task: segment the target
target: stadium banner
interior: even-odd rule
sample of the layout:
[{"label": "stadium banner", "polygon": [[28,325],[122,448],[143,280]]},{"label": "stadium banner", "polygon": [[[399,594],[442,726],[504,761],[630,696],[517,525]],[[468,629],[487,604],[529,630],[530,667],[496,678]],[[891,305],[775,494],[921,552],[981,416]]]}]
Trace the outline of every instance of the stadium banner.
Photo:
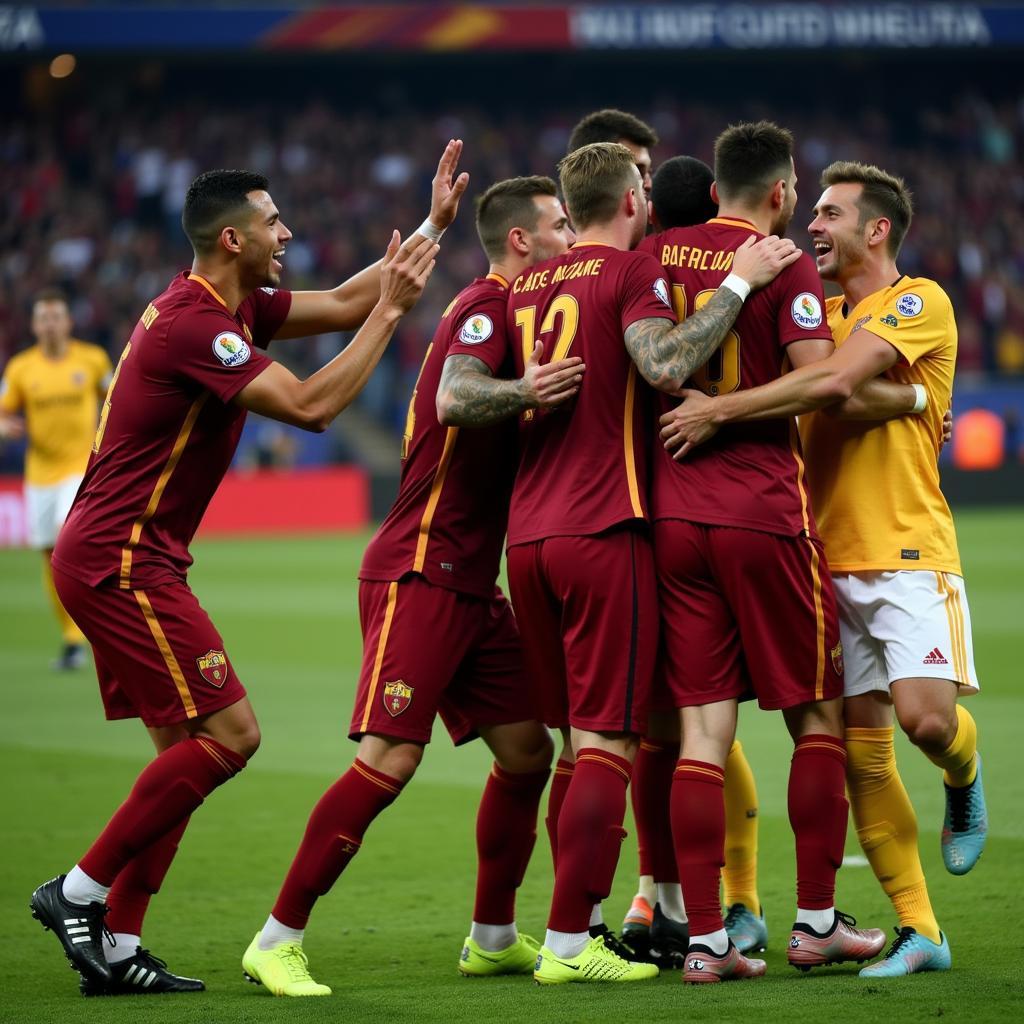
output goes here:
[{"label": "stadium banner", "polygon": [[0,51],[192,51],[269,50],[290,51],[377,50],[446,51],[495,50],[698,50],[987,48],[1024,46],[1024,3],[994,4],[935,3],[766,3],[587,4],[559,5],[396,4],[295,7],[209,8],[194,11],[157,4],[119,7],[89,4],[79,8],[0,5]]},{"label": "stadium banner", "polygon": [[[199,528],[199,537],[346,531],[364,529],[370,522],[370,484],[366,472],[355,466],[334,466],[322,468],[228,473],[214,497]],[[25,546],[27,542],[27,528],[20,476],[0,476],[0,549]]]}]

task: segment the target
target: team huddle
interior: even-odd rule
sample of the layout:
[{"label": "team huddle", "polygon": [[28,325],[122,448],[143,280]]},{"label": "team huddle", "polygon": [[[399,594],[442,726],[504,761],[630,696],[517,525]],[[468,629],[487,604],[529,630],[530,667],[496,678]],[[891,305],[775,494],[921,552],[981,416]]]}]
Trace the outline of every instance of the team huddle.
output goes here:
[{"label": "team huddle", "polygon": [[[495,756],[478,811],[476,901],[457,969],[468,976],[531,974],[539,984],[643,981],[671,969],[693,984],[760,977],[768,931],[757,888],[757,788],[735,732],[740,701],[781,712],[794,744],[787,799],[796,852],[796,911],[786,955],[795,968],[874,960],[860,974],[876,978],[951,968],[950,947],[932,909],[918,851],[917,820],[895,765],[893,720],[942,772],[946,801],[941,850],[948,871],[964,875],[980,857],[988,830],[975,723],[957,697],[977,692],[968,608],[951,515],[939,488],[937,457],[947,429],[957,342],[953,308],[938,283],[901,275],[895,263],[913,211],[903,180],[872,166],[840,162],[825,168],[810,230],[814,258],[784,237],[797,205],[792,135],[768,121],[729,126],[715,141],[715,168],[680,155],[650,174],[655,132],[632,115],[607,109],[580,122],[554,179],[530,176],[493,183],[476,199],[476,224],[489,269],[451,300],[426,351],[408,409],[398,498],[368,547],[358,576],[363,662],[349,731],[357,757],[315,806],[273,908],[241,959],[246,977],[280,996],[330,995],[311,975],[302,942],[313,909],[358,852],[368,827],[414,776],[438,715],[456,745],[480,737]],[[91,847],[72,868],[32,893],[32,913],[59,938],[86,995],[199,991],[203,982],[175,974],[141,945],[143,921],[193,813],[209,793],[243,769],[259,745],[259,724],[218,632],[187,585],[190,541],[233,456],[247,411],[323,431],[363,388],[400,320],[419,300],[469,180],[456,172],[463,143],[453,139],[440,160],[428,219],[403,243],[396,231],[382,260],[329,292],[290,292],[278,286],[289,233],[259,174],[211,170],[191,184],[182,218],[196,261],[143,311],[110,382],[85,476],[52,554],[53,580],[62,606],[92,646],[107,717],[141,717],[158,752]],[[899,920],[893,943],[834,906],[851,809],[859,841]],[[555,875],[544,941],[517,930],[515,901],[535,844],[540,804],[550,779],[546,821]],[[270,340],[359,328],[346,350],[304,381],[265,354]],[[602,920],[622,847],[627,793],[632,797],[642,879],[619,938]],[[495,583],[506,550],[509,599]]]}]

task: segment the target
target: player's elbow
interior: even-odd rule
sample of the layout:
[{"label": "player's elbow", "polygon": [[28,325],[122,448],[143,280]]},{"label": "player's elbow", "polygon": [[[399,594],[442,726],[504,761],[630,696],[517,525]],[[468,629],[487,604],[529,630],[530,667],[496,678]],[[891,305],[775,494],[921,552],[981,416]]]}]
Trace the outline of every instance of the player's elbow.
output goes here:
[{"label": "player's elbow", "polygon": [[843,372],[831,372],[820,381],[817,388],[815,397],[820,401],[822,405],[829,406],[845,402],[853,396],[859,384],[850,375]]},{"label": "player's elbow", "polygon": [[449,390],[445,389],[439,389],[437,394],[435,403],[437,416],[439,424],[446,427],[459,425],[456,421],[456,411],[454,398]]}]

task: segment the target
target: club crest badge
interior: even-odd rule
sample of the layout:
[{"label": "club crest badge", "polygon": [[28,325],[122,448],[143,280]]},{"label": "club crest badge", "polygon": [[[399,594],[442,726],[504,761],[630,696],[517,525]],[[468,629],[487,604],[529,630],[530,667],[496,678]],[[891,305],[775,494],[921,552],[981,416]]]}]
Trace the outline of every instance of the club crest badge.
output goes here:
[{"label": "club crest badge", "polygon": [[201,675],[206,682],[218,688],[222,688],[227,678],[227,660],[224,651],[209,650],[206,654],[196,658],[196,664]]},{"label": "club crest badge", "polygon": [[842,642],[840,641],[830,652],[833,666],[837,674],[842,675],[844,671],[844,659]]},{"label": "club crest badge", "polygon": [[383,690],[383,700],[385,708],[392,717],[396,717],[405,711],[411,703],[414,689],[400,680],[385,683]]},{"label": "club crest badge", "polygon": [[243,364],[249,360],[251,353],[248,343],[238,334],[231,332],[224,332],[216,336],[213,342],[213,352],[220,362],[227,367],[234,367]]}]

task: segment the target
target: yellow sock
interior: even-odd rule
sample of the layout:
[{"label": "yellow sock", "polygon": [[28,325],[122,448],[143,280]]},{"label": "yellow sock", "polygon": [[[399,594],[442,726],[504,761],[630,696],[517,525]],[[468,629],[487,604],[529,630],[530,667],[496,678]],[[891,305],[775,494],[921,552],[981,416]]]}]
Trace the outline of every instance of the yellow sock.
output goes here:
[{"label": "yellow sock", "polygon": [[722,873],[724,893],[723,897],[726,907],[741,902],[756,915],[762,912],[757,888],[758,816],[758,804],[755,780],[739,741],[735,741],[730,750],[725,767],[726,839],[725,850],[725,863]]},{"label": "yellow sock", "polygon": [[957,732],[950,746],[940,755],[927,755],[932,762],[944,770],[944,780],[949,787],[960,788],[970,785],[974,780],[976,773],[977,727],[973,717],[959,702],[956,706],[958,722]]},{"label": "yellow sock", "polygon": [[49,551],[43,551],[43,581],[44,589],[50,599],[55,614],[59,623],[64,644],[85,644],[85,637],[64,608],[60,600],[53,582]]},{"label": "yellow sock", "polygon": [[940,940],[939,927],[931,906],[918,849],[918,832],[916,815],[897,769],[893,741],[893,727],[885,728],[847,728],[846,733],[847,761],[847,781],[851,807],[860,844],[875,874],[892,903],[902,927],[911,927],[937,944]]}]

